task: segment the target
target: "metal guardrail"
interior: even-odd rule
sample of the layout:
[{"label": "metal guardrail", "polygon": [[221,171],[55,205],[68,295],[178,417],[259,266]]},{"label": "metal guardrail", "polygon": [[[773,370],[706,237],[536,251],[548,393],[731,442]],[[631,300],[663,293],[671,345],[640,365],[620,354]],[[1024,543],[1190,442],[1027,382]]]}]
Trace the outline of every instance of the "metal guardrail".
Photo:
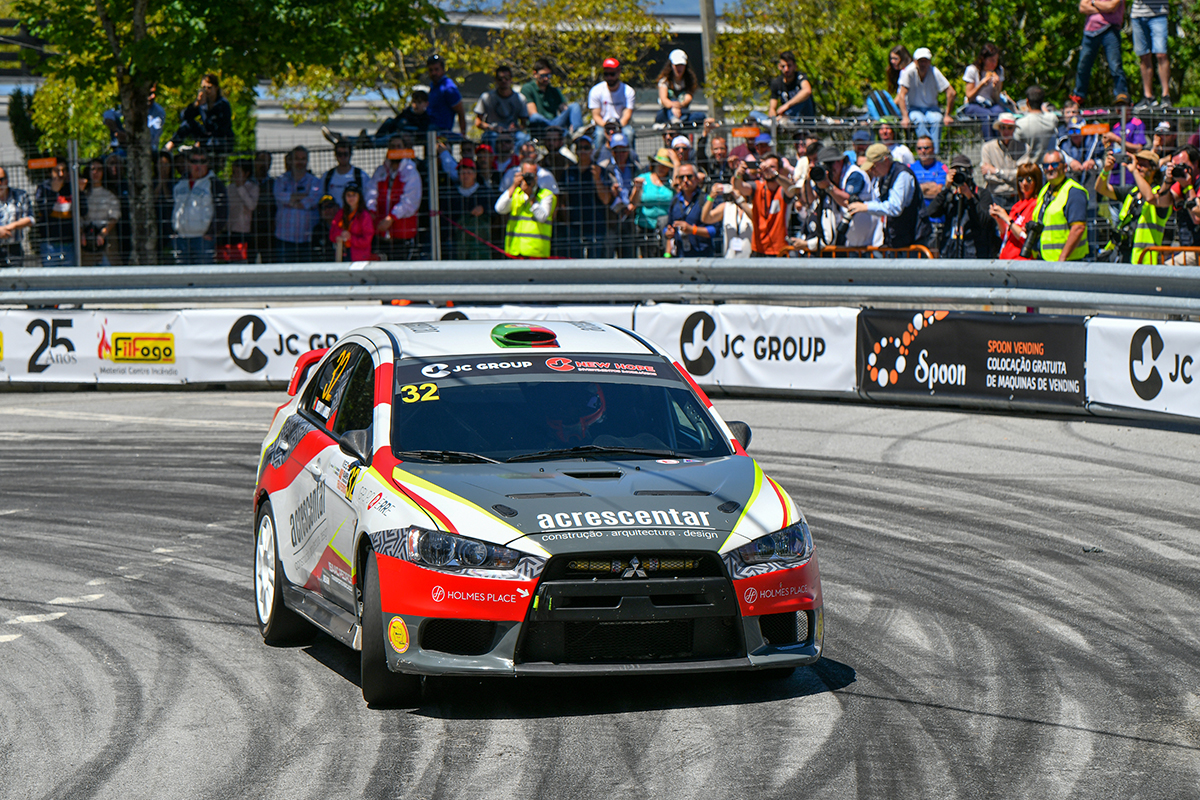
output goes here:
[{"label": "metal guardrail", "polygon": [[677,302],[750,301],[854,304],[905,303],[924,307],[951,304],[1038,306],[1094,311],[1200,314],[1200,268],[1067,262],[895,259],[697,259],[560,260],[247,264],[192,266],[16,268],[0,271],[0,305],[84,305],[374,301],[394,299],[495,303],[672,301]]}]

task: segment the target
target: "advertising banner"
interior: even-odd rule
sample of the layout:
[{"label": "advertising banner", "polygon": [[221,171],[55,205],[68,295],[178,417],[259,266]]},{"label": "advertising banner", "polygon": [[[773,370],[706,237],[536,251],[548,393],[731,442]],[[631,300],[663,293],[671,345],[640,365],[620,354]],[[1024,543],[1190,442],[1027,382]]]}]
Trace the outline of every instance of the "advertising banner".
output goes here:
[{"label": "advertising banner", "polygon": [[717,306],[660,304],[635,308],[634,330],[665,348],[703,386],[850,394],[855,389],[855,343],[857,308],[793,308],[778,306],[729,304]]},{"label": "advertising banner", "polygon": [[1118,319],[1096,317],[1087,322],[1087,401],[1109,405],[1200,418],[1200,384],[1196,362],[1200,357],[1200,323],[1179,321],[1155,321]]},{"label": "advertising banner", "polygon": [[297,357],[303,352],[330,346],[351,329],[382,322],[409,322],[448,319],[534,319],[594,320],[632,327],[632,305],[571,306],[472,306],[441,308],[424,305],[402,306],[366,304],[357,306],[306,306],[253,309],[196,309],[161,311],[64,309],[0,311],[0,381],[44,383],[152,384],[269,382],[289,380]]},{"label": "advertising banner", "polygon": [[969,398],[1007,402],[1075,406],[1084,405],[1085,328],[1084,317],[971,312],[880,310],[866,309],[859,316],[858,371],[861,392],[870,398],[883,400],[904,395],[938,399]]},{"label": "advertising banner", "polygon": [[181,354],[178,329],[181,311],[142,312],[66,309],[0,310],[0,381],[43,383],[50,382],[136,384],[177,384],[185,380],[183,371],[187,356],[186,351]]}]

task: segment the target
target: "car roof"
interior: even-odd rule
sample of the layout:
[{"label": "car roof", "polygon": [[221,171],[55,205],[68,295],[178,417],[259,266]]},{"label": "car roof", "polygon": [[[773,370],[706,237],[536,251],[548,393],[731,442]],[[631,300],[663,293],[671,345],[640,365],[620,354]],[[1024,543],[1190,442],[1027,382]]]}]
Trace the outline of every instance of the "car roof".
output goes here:
[{"label": "car roof", "polygon": [[[447,320],[432,322],[388,323],[377,325],[378,329],[393,336],[399,345],[399,358],[441,358],[459,355],[493,355],[498,356],[527,353],[552,355],[557,352],[606,354],[657,355],[656,351],[636,335],[615,326],[599,322],[552,320]],[[531,341],[554,342],[557,346],[523,344]]]}]

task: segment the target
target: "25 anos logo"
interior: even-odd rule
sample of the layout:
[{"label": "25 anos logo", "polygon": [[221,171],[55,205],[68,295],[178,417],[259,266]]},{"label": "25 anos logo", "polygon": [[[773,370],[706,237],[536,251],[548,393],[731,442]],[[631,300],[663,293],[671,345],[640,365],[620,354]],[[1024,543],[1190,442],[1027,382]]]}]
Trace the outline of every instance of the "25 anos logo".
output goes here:
[{"label": "25 anos logo", "polygon": [[[1131,384],[1138,397],[1145,401],[1150,401],[1159,395],[1165,384],[1157,364],[1165,348],[1165,342],[1155,326],[1149,325],[1140,328],[1133,334],[1130,345],[1129,372]],[[1190,354],[1173,353],[1173,363],[1169,357],[1165,362],[1172,367],[1166,377],[1172,383],[1191,384],[1194,378],[1192,371],[1194,360]]]}]

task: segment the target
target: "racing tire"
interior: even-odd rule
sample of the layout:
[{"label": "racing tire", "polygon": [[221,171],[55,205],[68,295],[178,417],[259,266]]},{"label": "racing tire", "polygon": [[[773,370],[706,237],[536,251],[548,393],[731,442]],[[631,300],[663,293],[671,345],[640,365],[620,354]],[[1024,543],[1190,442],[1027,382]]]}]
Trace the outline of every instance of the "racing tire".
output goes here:
[{"label": "racing tire", "polygon": [[254,584],[256,615],[260,632],[265,642],[270,645],[287,645],[302,642],[312,637],[315,631],[310,624],[294,611],[285,605],[283,597],[283,572],[279,561],[275,521],[271,501],[264,501],[259,510],[256,528]]},{"label": "racing tire", "polygon": [[364,571],[361,643],[361,688],[364,699],[370,707],[379,708],[412,707],[419,700],[422,684],[421,676],[392,672],[387,665],[385,634],[383,627],[379,574],[376,556],[373,551],[368,551]]}]

